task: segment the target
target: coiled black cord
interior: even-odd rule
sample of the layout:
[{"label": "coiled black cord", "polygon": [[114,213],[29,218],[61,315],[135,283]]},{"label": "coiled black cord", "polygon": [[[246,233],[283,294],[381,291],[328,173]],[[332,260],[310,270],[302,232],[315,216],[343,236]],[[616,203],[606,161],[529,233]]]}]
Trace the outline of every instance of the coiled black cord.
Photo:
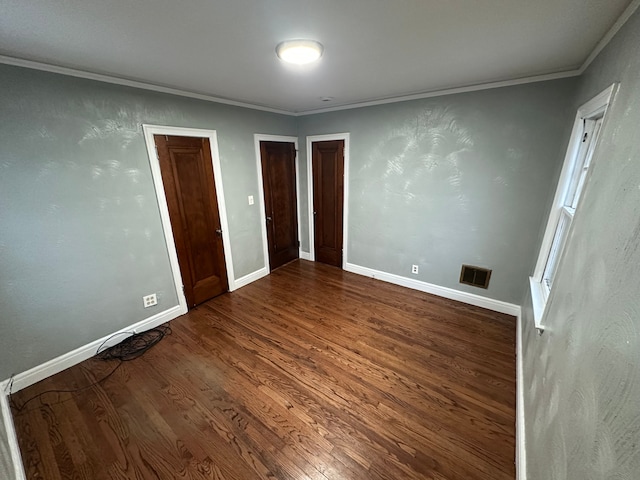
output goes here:
[{"label": "coiled black cord", "polygon": [[[95,358],[105,361],[117,360],[118,364],[106,375],[100,379],[88,385],[74,389],[55,389],[47,390],[27,399],[27,400],[18,405],[11,392],[14,378],[12,377],[9,386],[10,405],[17,414],[22,414],[32,410],[24,410],[27,405],[36,399],[40,399],[45,395],[52,394],[69,393],[74,394],[91,388],[104,382],[109,378],[122,366],[123,362],[130,361],[140,357],[160,341],[167,335],[171,335],[171,329],[168,323],[139,333],[131,332],[121,332],[113,335],[104,340],[98,348],[96,352]],[[130,335],[121,342],[108,348],[104,348],[109,341],[120,335]],[[53,403],[49,403],[46,405],[54,405],[60,403],[66,400],[60,400]]]}]

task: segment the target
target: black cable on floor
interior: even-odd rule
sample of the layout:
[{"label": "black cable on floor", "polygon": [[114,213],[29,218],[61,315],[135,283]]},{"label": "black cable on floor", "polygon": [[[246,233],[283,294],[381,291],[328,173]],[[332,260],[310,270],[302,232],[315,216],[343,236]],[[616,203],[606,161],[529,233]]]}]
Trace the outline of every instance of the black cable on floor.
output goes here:
[{"label": "black cable on floor", "polygon": [[104,346],[113,336],[105,340],[97,350],[96,358],[103,360],[114,360],[129,361],[138,358],[164,338],[164,336],[171,333],[171,328],[167,325],[163,325],[140,333],[136,333],[126,338],[121,342],[109,348],[102,350]]},{"label": "black cable on floor", "polygon": [[[9,385],[10,404],[18,415],[32,410],[24,410],[28,404],[37,399],[41,399],[44,395],[51,394],[69,393],[74,394],[86,390],[102,383],[109,378],[122,366],[123,362],[130,361],[140,357],[167,335],[171,334],[171,330],[170,325],[166,324],[145,331],[140,333],[130,332],[121,332],[108,337],[98,348],[96,352],[95,358],[105,361],[116,360],[120,363],[106,375],[100,379],[86,386],[73,389],[53,389],[42,392],[29,398],[20,405],[17,404],[11,392],[13,381],[13,376]],[[109,341],[119,335],[130,335],[121,342],[108,348],[103,348]],[[46,404],[53,405],[63,402],[62,401]]]}]

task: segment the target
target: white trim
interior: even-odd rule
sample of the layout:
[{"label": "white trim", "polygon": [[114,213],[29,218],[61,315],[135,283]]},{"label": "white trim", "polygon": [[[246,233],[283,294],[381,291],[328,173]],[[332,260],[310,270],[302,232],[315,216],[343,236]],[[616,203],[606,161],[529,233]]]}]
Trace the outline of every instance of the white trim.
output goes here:
[{"label": "white trim", "polygon": [[555,193],[545,230],[534,272],[533,277],[537,282],[541,282],[547,259],[553,240],[556,225],[559,218],[559,211],[566,188],[562,188],[567,182],[572,170],[572,165],[571,158],[575,157],[580,145],[580,139],[578,134],[582,127],[582,118],[579,110],[575,118],[568,146],[560,176],[558,182],[558,187]]},{"label": "white trim", "polygon": [[264,267],[256,271],[246,275],[236,280],[235,285],[236,290],[249,284],[255,281],[268,275],[269,271],[268,267]]},{"label": "white trim", "polygon": [[8,396],[14,393],[92,357],[97,353],[97,349],[103,346],[108,348],[122,341],[133,334],[148,330],[170,321],[187,312],[180,304],[111,334],[103,337],[17,375],[12,378],[0,382],[0,405],[10,448],[12,461],[15,473],[15,480],[26,480],[18,442],[8,402]]},{"label": "white trim", "polygon": [[121,78],[112,75],[100,74],[29,60],[8,56],[0,55],[0,63],[75,77],[169,94],[229,105],[295,117],[348,109],[441,96],[496,88],[566,78],[582,74],[581,70],[572,70],[524,77],[516,79],[490,82],[459,87],[385,98],[333,107],[295,112],[258,105],[227,99],[206,94],[192,92],[175,88],[157,85],[146,82]]},{"label": "white trim", "polygon": [[143,129],[152,177],[163,228],[163,231],[173,277],[174,287],[180,305],[186,312],[188,308],[184,292],[182,278],[178,261],[176,248],[169,216],[166,197],[163,185],[158,157],[151,127],[143,125]]},{"label": "white trim", "polygon": [[300,172],[300,154],[298,144],[298,139],[299,138],[295,137],[295,171],[296,193],[296,201],[297,223],[298,247],[298,257],[301,258],[303,252],[301,248],[302,242],[301,243],[302,229],[301,221],[302,219],[301,214],[300,191],[301,193]]},{"label": "white trim", "polygon": [[132,334],[144,331],[173,320],[187,311],[180,304],[115,332],[44,363],[14,376],[10,383],[11,391],[4,390],[6,394],[13,393],[34,384],[96,355],[98,348],[103,344],[107,348],[120,342]]},{"label": "white trim", "polygon": [[307,193],[308,215],[308,221],[309,259],[311,261],[315,261],[314,215],[313,214],[314,210],[313,205],[313,182],[312,159],[312,143],[311,139],[308,135],[306,138],[306,152],[307,174]]},{"label": "white trim", "polygon": [[347,271],[416,290],[487,309],[498,312],[515,316],[519,316],[522,308],[518,305],[473,294],[417,280],[411,279],[397,275],[349,263],[343,268]]},{"label": "white trim", "polygon": [[348,262],[348,228],[349,206],[349,179],[350,151],[350,134],[346,132],[342,133],[306,136],[307,175],[307,185],[309,216],[309,260],[315,261],[315,238],[313,208],[313,182],[312,159],[312,144],[315,142],[340,140],[344,140],[344,145],[343,158],[344,162],[343,195],[343,243],[342,268],[346,270],[346,266]]},{"label": "white trim", "polygon": [[526,434],[525,423],[524,400],[524,373],[523,371],[524,365],[522,337],[522,316],[520,312],[517,316],[516,337],[516,480],[527,480],[526,449]]},{"label": "white trim", "polygon": [[624,11],[614,24],[602,38],[581,66],[578,71],[581,76],[586,70],[613,38],[640,6],[640,0],[633,0]]},{"label": "white trim", "polygon": [[312,261],[311,255],[309,252],[305,252],[301,250],[300,251],[299,259],[305,260]]},{"label": "white trim", "polygon": [[11,461],[13,468],[14,475],[13,479],[6,479],[9,480],[26,480],[26,476],[24,470],[21,455],[9,402],[8,397],[5,393],[8,387],[9,381],[0,382],[0,409],[3,421],[7,439]]},{"label": "white trim", "polygon": [[535,328],[544,329],[542,325],[542,318],[545,310],[546,296],[543,290],[542,281],[540,280],[536,280],[532,275],[529,280],[533,308],[534,322]]},{"label": "white trim", "polygon": [[578,111],[582,118],[589,118],[599,116],[604,116],[618,87],[619,83],[613,83],[593,98],[581,106]]},{"label": "white trim", "polygon": [[529,76],[516,79],[512,79],[437,90],[368,101],[332,107],[302,111],[294,114],[296,116],[303,116],[344,110],[414,100],[471,92],[519,85],[581,76],[640,6],[640,0],[633,0],[613,25],[602,38],[579,68],[558,72]]},{"label": "white trim", "polygon": [[463,93],[573,77],[582,75],[593,61],[640,6],[640,0],[633,0],[609,30],[598,43],[580,67],[576,69],[529,76],[519,78],[444,89],[386,98],[326,108],[307,110],[295,112],[257,105],[169,87],[162,86],[140,81],[125,79],[110,75],[94,73],[45,63],[8,56],[0,55],[0,63],[81,78],[137,88],[218,103],[296,117],[363,107]]},{"label": "white trim", "polygon": [[69,76],[102,82],[147,90],[190,98],[256,110],[279,114],[292,116],[293,112],[228,99],[184,90],[176,88],[157,85],[146,82],[121,78],[116,76],[89,72],[55,65],[8,56],[0,55],[0,64],[5,64]]},{"label": "white trim", "polygon": [[530,279],[530,284],[534,313],[535,328],[543,329],[544,307],[547,301],[541,287],[535,285],[541,283],[553,241],[560,215],[560,211],[563,204],[573,167],[573,160],[577,154],[581,144],[581,135],[584,120],[597,116],[604,116],[611,103],[618,84],[614,83],[587,102],[579,107],[575,117],[568,147],[563,161],[563,165],[553,201],[545,228],[545,232],[540,247],[534,272]]},{"label": "white trim", "polygon": [[297,212],[298,234],[298,241],[301,236],[299,190],[299,186],[298,143],[298,137],[292,136],[273,135],[265,134],[254,134],[254,144],[256,160],[258,183],[258,191],[262,239],[263,247],[264,265],[268,274],[270,270],[267,232],[266,225],[266,212],[264,194],[264,181],[262,173],[262,168],[260,142],[265,141],[294,143],[296,154],[295,163]]},{"label": "white trim", "polygon": [[350,176],[350,136],[348,132],[344,134],[344,151],[343,155],[344,159],[343,200],[343,269],[345,268],[348,262],[348,245],[349,207],[350,190],[349,186]]},{"label": "white trim", "polygon": [[142,124],[159,209],[170,262],[173,273],[176,290],[181,305],[187,307],[184,295],[183,286],[167,203],[163,185],[159,161],[153,135],[172,135],[205,138],[209,138],[217,198],[223,241],[223,247],[228,280],[229,291],[233,291],[236,287],[234,274],[230,239],[222,177],[216,131],[200,129]]},{"label": "white trim", "polygon": [[415,100],[472,92],[539,82],[561,79],[579,76],[581,72],[576,69],[567,71],[531,76],[508,80],[498,81],[444,89],[434,90],[425,92],[385,98],[332,107],[297,112],[294,116],[303,116],[373,106]]}]

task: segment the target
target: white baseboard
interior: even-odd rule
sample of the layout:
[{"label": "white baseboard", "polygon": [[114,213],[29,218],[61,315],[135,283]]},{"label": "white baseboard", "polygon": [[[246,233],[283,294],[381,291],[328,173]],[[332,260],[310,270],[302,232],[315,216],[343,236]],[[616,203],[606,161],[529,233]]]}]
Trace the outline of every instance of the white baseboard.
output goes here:
[{"label": "white baseboard", "polygon": [[17,375],[12,378],[0,382],[0,407],[7,435],[12,462],[14,469],[14,478],[8,480],[26,480],[18,442],[8,399],[10,394],[18,391],[94,356],[101,345],[108,347],[116,344],[134,333],[138,333],[155,327],[174,319],[187,312],[186,308],[178,305],[173,307],[134,324],[90,343]]},{"label": "white baseboard", "polygon": [[13,466],[13,477],[6,480],[26,480],[25,474],[20,452],[19,446],[15,429],[7,395],[4,393],[8,387],[8,380],[0,383],[0,409],[5,431],[7,435],[7,439],[12,468]]},{"label": "white baseboard", "polygon": [[[104,347],[115,345],[131,334],[150,329],[174,319],[183,314],[187,313],[187,308],[178,305],[123,329],[106,336],[19,374],[15,375],[12,382],[7,381],[0,384],[5,385],[7,389],[3,389],[4,394],[9,394],[25,388],[81,362],[95,355],[98,348],[104,343]],[[267,275],[269,270],[265,267],[235,281],[235,290]]]},{"label": "white baseboard", "polygon": [[5,389],[1,392],[5,395],[18,391],[64,370],[94,356],[101,345],[108,347],[117,344],[133,333],[138,333],[155,327],[174,319],[187,312],[186,308],[178,305],[97,340],[28,370],[13,377],[12,382],[3,382]]},{"label": "white baseboard", "polygon": [[524,366],[522,338],[522,315],[517,315],[516,340],[516,480],[527,480],[526,449],[525,423],[524,402],[524,385],[523,370]]},{"label": "white baseboard", "polygon": [[512,315],[516,317],[516,433],[516,480],[527,480],[526,465],[524,399],[522,341],[521,306],[464,292],[416,280],[406,278],[401,276],[364,267],[346,262],[344,269],[350,272],[370,277],[387,282],[469,304]]},{"label": "white baseboard", "polygon": [[[174,319],[187,311],[178,305],[70,352],[13,377],[13,381],[7,380],[0,382],[0,406],[8,438],[11,456],[15,472],[15,480],[26,480],[18,443],[8,399],[10,393],[18,391],[94,356],[101,345],[108,346],[115,345],[131,334],[150,329]],[[512,315],[517,316],[517,349],[516,354],[517,370],[516,445],[516,462],[517,480],[526,480],[526,457],[524,432],[522,342],[521,308],[517,305],[447,288],[352,264],[346,262],[345,270],[351,272],[454,300]],[[269,274],[265,267],[257,271],[240,278],[235,283],[237,289]],[[300,252],[300,259],[310,260],[310,253]]]},{"label": "white baseboard", "polygon": [[263,267],[263,268],[244,276],[240,278],[235,281],[235,287],[232,291],[247,285],[269,274],[267,267]]},{"label": "white baseboard", "polygon": [[349,263],[346,263],[344,269],[350,272],[370,277],[387,282],[454,300],[499,312],[515,316],[520,315],[521,307],[518,305],[473,294],[416,280],[411,279],[397,275],[372,269]]},{"label": "white baseboard", "polygon": [[312,260],[311,255],[309,252],[305,252],[301,250],[299,252],[299,258],[305,260],[311,261]]}]

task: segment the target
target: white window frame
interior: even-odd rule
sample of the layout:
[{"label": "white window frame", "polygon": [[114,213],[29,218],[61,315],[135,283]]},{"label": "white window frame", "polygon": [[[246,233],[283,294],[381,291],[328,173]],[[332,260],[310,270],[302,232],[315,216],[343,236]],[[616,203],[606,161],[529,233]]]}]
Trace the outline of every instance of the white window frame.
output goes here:
[{"label": "white window frame", "polygon": [[[530,278],[530,284],[536,329],[543,329],[544,316],[553,291],[553,279],[557,276],[569,237],[574,216],[578,209],[580,197],[587,180],[590,167],[593,163],[595,150],[604,117],[617,86],[613,84],[598,95],[580,107],[577,112],[557,188],[547,222],[534,273]],[[583,142],[586,133],[588,139]]]}]

